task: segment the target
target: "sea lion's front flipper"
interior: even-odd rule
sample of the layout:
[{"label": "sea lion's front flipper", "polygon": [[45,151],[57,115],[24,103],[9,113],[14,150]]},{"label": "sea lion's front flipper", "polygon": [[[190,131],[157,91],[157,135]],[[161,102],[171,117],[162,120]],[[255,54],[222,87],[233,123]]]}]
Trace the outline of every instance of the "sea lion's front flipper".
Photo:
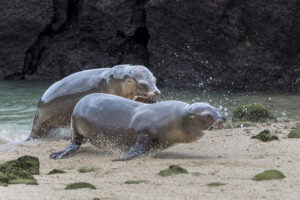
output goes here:
[{"label": "sea lion's front flipper", "polygon": [[150,142],[147,134],[139,134],[139,135],[136,142],[134,146],[129,149],[130,150],[126,152],[122,158],[116,159],[112,161],[124,161],[129,160],[140,157],[145,156],[147,156],[150,150]]},{"label": "sea lion's front flipper", "polygon": [[52,159],[61,159],[67,155],[69,155],[69,154],[74,152],[79,149],[82,143],[83,139],[83,137],[78,137],[68,145],[64,150],[57,152],[51,154],[50,157]]}]

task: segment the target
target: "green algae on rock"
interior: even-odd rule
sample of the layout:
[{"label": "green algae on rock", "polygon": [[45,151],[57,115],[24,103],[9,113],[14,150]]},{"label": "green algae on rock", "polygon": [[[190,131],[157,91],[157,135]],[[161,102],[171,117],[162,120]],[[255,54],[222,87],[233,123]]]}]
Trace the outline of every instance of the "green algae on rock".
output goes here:
[{"label": "green algae on rock", "polygon": [[278,140],[278,137],[274,135],[271,135],[270,130],[267,129],[260,132],[260,133],[256,135],[251,137],[251,139],[258,139],[264,142],[270,142],[268,141]]},{"label": "green algae on rock", "polygon": [[95,198],[92,200],[102,200],[99,198]]},{"label": "green algae on rock", "polygon": [[145,180],[127,180],[127,181],[123,183],[127,184],[138,184],[148,182]]},{"label": "green algae on rock", "polygon": [[92,167],[81,167],[78,171],[81,173],[86,173],[95,171],[99,169],[100,168]]},{"label": "green algae on rock", "polygon": [[254,176],[254,177],[251,179],[256,181],[271,180],[281,179],[285,178],[285,175],[281,172],[277,170],[267,170]]},{"label": "green algae on rock", "polygon": [[97,188],[93,185],[89,183],[85,182],[79,182],[71,184],[70,184],[65,187],[65,190],[70,190],[77,189],[86,188],[95,189]]},{"label": "green algae on rock", "polygon": [[226,185],[225,183],[217,182],[212,182],[208,184],[207,185],[207,186],[214,187]]},{"label": "green algae on rock", "polygon": [[262,104],[257,103],[253,103],[253,104],[242,105],[235,109],[233,113],[232,120],[233,123],[237,123],[243,121],[260,122],[264,122],[268,120],[272,120],[275,119],[275,118],[271,112]]},{"label": "green algae on rock", "polygon": [[30,156],[23,156],[15,160],[9,161],[0,165],[0,185],[13,184],[32,184],[36,185],[37,183],[36,179],[32,176],[39,174],[39,170],[40,164],[38,158]]},{"label": "green algae on rock", "polygon": [[63,173],[67,173],[63,170],[61,169],[55,169],[51,170],[48,174],[49,175]]},{"label": "green algae on rock", "polygon": [[288,138],[300,138],[300,129],[293,129],[295,130],[291,130],[288,135]]},{"label": "green algae on rock", "polygon": [[158,173],[158,175],[165,177],[167,176],[181,174],[187,174],[188,172],[187,170],[176,165],[172,165],[167,169],[163,170]]}]

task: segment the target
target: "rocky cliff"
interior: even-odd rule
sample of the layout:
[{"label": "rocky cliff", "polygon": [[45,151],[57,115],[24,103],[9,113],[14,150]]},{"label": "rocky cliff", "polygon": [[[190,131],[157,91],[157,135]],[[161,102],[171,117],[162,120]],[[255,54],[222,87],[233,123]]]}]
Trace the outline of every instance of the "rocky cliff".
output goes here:
[{"label": "rocky cliff", "polygon": [[178,88],[183,87],[218,90],[253,91],[300,91],[300,0],[294,0],[182,0],[29,0],[25,1],[17,0],[0,0],[0,78],[11,79],[59,79],[71,73],[81,70],[98,67],[109,67],[122,63],[143,64],[149,67],[158,78],[160,86]]}]

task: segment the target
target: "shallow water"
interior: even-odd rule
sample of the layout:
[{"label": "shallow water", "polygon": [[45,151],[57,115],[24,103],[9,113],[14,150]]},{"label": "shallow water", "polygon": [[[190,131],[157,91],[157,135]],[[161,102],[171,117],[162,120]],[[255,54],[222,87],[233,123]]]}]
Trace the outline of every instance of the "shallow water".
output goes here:
[{"label": "shallow water", "polygon": [[[50,82],[24,81],[0,81],[0,143],[12,143],[22,141],[30,134],[32,123],[38,100],[44,92],[51,84]],[[285,118],[300,120],[300,94],[269,94],[261,93],[253,94],[221,92],[216,93],[210,92],[186,90],[174,90],[162,89],[162,95],[161,100],[181,100],[189,103],[198,102],[207,102],[220,109],[220,111],[230,119],[233,110],[238,106],[243,104],[257,102],[265,104],[279,119],[287,119]]]}]

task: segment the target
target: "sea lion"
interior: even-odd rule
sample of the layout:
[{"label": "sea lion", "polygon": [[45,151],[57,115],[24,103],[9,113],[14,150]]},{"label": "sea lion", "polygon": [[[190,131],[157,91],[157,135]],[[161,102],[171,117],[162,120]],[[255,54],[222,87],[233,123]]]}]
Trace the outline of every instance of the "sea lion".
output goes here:
[{"label": "sea lion", "polygon": [[48,88],[38,102],[38,107],[35,116],[31,133],[27,140],[34,139],[41,137],[47,136],[52,129],[69,126],[72,112],[77,102],[83,97],[89,94],[98,92],[101,93],[107,93],[121,96],[130,99],[152,99],[157,97],[160,95],[160,91],[156,86],[156,79],[147,67],[139,65],[118,65],[111,68],[104,68],[81,71],[70,75],[61,80],[56,82]]},{"label": "sea lion", "polygon": [[61,151],[50,155],[50,158],[59,159],[79,149],[84,140],[89,140],[94,146],[104,146],[108,142],[124,148],[127,150],[123,157],[117,160],[129,160],[138,157],[147,155],[150,150],[163,149],[168,147],[176,143],[186,143],[194,141],[204,135],[203,131],[216,124],[221,124],[225,121],[225,117],[220,114],[217,109],[205,103],[197,103],[189,104],[179,101],[167,101],[151,104],[147,104],[126,99],[118,96],[106,94],[95,93],[86,96],[79,101],[75,107],[71,119],[71,129],[72,135],[71,144]]}]

